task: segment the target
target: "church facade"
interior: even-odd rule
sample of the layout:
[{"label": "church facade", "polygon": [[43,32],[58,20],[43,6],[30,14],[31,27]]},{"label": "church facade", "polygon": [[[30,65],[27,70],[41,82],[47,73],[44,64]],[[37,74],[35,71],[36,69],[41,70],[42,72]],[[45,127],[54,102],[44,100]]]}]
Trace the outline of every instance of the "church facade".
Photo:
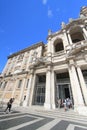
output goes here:
[{"label": "church facade", "polygon": [[8,59],[3,71],[2,72],[0,76],[0,100],[6,102],[10,99],[8,98],[14,97],[15,99],[15,104],[19,106],[31,107],[34,105],[39,106],[43,106],[44,109],[56,109],[57,105],[56,104],[56,100],[57,98],[61,99],[65,99],[69,97],[72,101],[74,106],[74,110],[78,112],[80,114],[87,114],[87,7],[82,7],[81,11],[80,12],[80,17],[76,19],[69,19],[69,23],[67,24],[66,25],[63,21],[61,25],[61,30],[58,31],[54,33],[50,30],[49,29],[47,40],[47,44],[42,43],[44,42],[39,42],[18,52],[12,54],[12,55],[8,56]]}]

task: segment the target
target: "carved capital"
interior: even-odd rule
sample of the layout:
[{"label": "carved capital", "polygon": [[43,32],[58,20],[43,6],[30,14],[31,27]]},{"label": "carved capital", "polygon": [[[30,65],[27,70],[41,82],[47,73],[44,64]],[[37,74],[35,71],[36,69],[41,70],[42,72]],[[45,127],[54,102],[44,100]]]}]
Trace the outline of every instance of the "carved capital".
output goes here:
[{"label": "carved capital", "polygon": [[51,73],[52,69],[52,66],[49,65],[47,68],[47,72],[50,71]]},{"label": "carved capital", "polygon": [[63,28],[63,33],[67,33],[68,32],[64,29]]},{"label": "carved capital", "polygon": [[29,74],[34,74],[34,69],[30,69]]},{"label": "carved capital", "polygon": [[67,34],[70,34],[70,31],[67,31]]},{"label": "carved capital", "polygon": [[69,67],[74,66],[76,67],[76,64],[74,60],[72,59],[70,60],[69,61]]}]

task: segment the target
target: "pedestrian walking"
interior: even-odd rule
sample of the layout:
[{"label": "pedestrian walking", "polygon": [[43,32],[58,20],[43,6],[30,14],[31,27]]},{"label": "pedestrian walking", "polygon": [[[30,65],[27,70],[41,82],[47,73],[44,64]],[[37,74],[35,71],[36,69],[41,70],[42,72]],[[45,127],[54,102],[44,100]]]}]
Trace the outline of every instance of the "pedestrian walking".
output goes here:
[{"label": "pedestrian walking", "polygon": [[5,110],[5,113],[8,109],[10,113],[11,110],[12,104],[14,102],[15,98],[10,98],[10,99],[7,104],[7,106]]}]

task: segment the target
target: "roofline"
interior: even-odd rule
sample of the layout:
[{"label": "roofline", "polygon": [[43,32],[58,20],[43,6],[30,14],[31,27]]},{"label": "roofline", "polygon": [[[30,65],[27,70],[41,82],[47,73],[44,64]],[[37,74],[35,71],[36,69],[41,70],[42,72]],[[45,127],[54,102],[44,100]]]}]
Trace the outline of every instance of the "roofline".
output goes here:
[{"label": "roofline", "polygon": [[33,49],[37,48],[39,46],[44,46],[44,43],[41,41],[31,46],[17,52],[12,54],[13,55],[8,56],[8,59],[18,55],[25,52],[30,50]]}]

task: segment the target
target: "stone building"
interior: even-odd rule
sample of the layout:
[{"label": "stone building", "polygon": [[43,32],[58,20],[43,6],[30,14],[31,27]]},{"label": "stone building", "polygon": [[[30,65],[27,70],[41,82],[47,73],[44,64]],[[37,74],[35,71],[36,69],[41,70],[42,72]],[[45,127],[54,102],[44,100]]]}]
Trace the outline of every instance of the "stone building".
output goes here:
[{"label": "stone building", "polygon": [[80,14],[79,18],[75,19],[69,19],[69,23],[65,24],[63,21],[61,25],[61,30],[58,31],[54,33],[50,30],[48,32],[47,40],[47,44],[42,43],[44,42],[39,42],[31,46],[13,54],[9,56],[8,55],[8,60],[6,65],[0,76],[0,100],[7,102],[10,97],[14,97],[15,99],[15,104],[18,105],[31,107],[32,106],[41,106],[46,109],[56,109],[56,100],[57,98],[64,99],[69,97],[73,102],[74,106],[74,110],[78,112],[80,114],[87,114],[87,8],[86,6],[81,8]]}]

